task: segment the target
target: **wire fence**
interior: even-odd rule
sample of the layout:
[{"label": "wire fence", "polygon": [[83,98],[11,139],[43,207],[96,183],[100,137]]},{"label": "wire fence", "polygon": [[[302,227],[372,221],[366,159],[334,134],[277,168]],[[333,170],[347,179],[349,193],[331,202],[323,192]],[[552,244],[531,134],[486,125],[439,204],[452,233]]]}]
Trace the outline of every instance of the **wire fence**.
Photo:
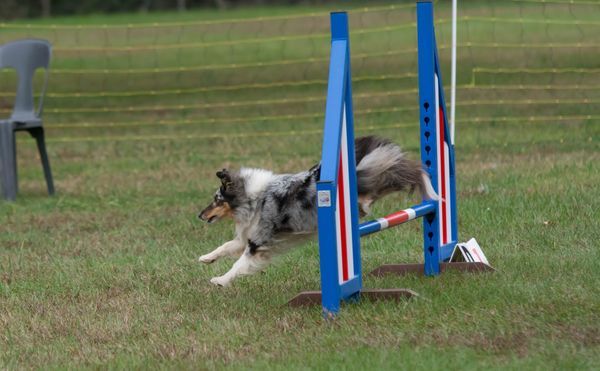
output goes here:
[{"label": "wire fence", "polygon": [[[253,18],[118,24],[48,24],[0,23],[0,43],[26,37],[45,38],[53,44],[53,59],[44,115],[51,141],[82,141],[182,139],[227,136],[250,136],[318,134],[322,124],[329,54],[329,15],[324,11]],[[460,142],[460,130],[477,124],[590,123],[599,123],[600,93],[600,2],[572,0],[522,0],[518,1],[459,2],[457,84],[457,137]],[[353,86],[358,129],[367,130],[389,127],[417,127],[417,68],[415,6],[411,3],[350,9]],[[450,2],[436,2],[436,30],[443,74],[448,89],[450,62]],[[11,111],[16,76],[11,71],[0,73],[0,112],[4,117]]]}]

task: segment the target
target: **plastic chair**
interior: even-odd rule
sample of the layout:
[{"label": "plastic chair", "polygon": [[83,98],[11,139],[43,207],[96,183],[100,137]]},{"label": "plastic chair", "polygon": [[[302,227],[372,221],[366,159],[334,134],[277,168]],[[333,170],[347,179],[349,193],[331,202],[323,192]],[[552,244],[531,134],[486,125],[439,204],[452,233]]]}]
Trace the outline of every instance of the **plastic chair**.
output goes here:
[{"label": "plastic chair", "polygon": [[[48,157],[45,144],[45,139],[41,116],[43,105],[43,100],[47,84],[49,64],[51,55],[51,44],[45,40],[27,39],[11,42],[0,46],[0,69],[7,68],[12,68],[17,71],[18,83],[12,115],[7,120],[0,120],[0,179],[3,198],[10,200],[15,200],[18,190],[16,151],[15,131],[27,131],[36,141],[42,163],[49,195],[54,195],[54,186]],[[39,105],[36,112],[34,107],[33,84],[33,79],[35,72],[39,68],[44,68],[45,74],[43,86],[39,100]]]}]

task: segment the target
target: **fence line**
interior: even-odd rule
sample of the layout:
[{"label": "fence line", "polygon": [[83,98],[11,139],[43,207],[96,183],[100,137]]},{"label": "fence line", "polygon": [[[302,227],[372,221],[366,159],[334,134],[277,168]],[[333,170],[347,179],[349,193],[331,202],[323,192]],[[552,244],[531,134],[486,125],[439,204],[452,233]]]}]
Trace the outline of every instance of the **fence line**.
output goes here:
[{"label": "fence line", "polygon": [[559,68],[496,68],[478,67],[473,68],[473,72],[477,73],[481,72],[488,73],[496,73],[507,74],[524,73],[537,74],[544,73],[542,74],[551,73],[557,74],[568,73],[591,73],[595,74],[600,72],[600,68],[572,68],[574,67]]},{"label": "fence line", "polygon": [[[249,106],[272,105],[278,105],[294,103],[300,103],[323,102],[325,97],[320,95],[318,96],[310,96],[299,98],[290,98],[247,101],[221,102],[209,103],[164,105],[116,107],[64,108],[46,109],[46,113],[116,113],[159,111],[167,111],[193,109],[228,108]],[[491,100],[477,100],[458,102],[456,106],[495,105],[502,105],[506,104],[519,105],[576,104],[589,104],[600,103],[600,99],[590,99],[586,98],[574,99],[553,98],[549,99],[526,99],[510,100],[500,98]],[[407,94],[410,93],[416,93],[416,89],[405,89],[407,90],[390,91],[384,92],[355,94],[353,98],[358,99],[387,97]],[[11,112],[11,109],[0,109],[0,112]]]},{"label": "fence line", "polygon": [[517,3],[542,4],[551,4],[572,5],[600,5],[597,1],[572,0],[513,0],[511,1]]},{"label": "fence line", "polygon": [[[207,87],[183,89],[152,90],[113,92],[107,91],[88,93],[47,93],[46,97],[72,98],[77,97],[121,97],[144,96],[170,95],[179,94],[202,93],[221,91],[228,91],[250,89],[259,89],[279,87],[288,87],[314,85],[324,85],[328,81],[324,79],[313,79],[315,80],[293,81],[284,81],[268,83],[254,83],[248,84],[226,85]],[[353,78],[353,82],[370,81],[379,81],[389,79],[416,78],[416,73],[412,73],[380,75],[371,75],[361,76]],[[0,93],[0,96],[14,96],[16,93]]]},{"label": "fence line", "polygon": [[[56,123],[48,126],[55,128],[68,128],[72,129],[93,128],[97,129],[104,128],[127,128],[145,126],[158,126],[203,125],[219,123],[228,124],[226,123],[235,124],[256,122],[281,121],[286,122],[300,120],[324,118],[323,113],[309,113],[307,114],[265,115],[245,117],[231,117],[219,118],[162,120],[151,121],[147,120],[143,121],[107,122],[85,122],[73,124],[61,123]],[[498,105],[534,105],[538,104],[542,105],[565,104],[596,104],[600,103],[600,99],[589,99],[585,98],[580,100],[572,99],[558,99],[536,100],[529,99],[515,100],[486,100],[459,102],[457,106]],[[413,106],[406,106],[404,107],[394,107],[356,110],[354,113],[358,116],[376,114],[405,112],[413,110]],[[504,118],[500,117],[497,120],[503,122]],[[557,115],[556,117],[574,117]],[[580,117],[592,117],[587,114]],[[465,120],[472,120],[466,116]]]},{"label": "fence line", "polygon": [[528,18],[504,18],[492,17],[470,16],[466,16],[462,17],[458,17],[458,21],[478,21],[482,22],[505,23],[539,24],[573,25],[583,25],[600,26],[600,21],[582,20],[570,20],[556,19],[546,18],[542,19]]},{"label": "fence line", "polygon": [[[209,42],[165,44],[158,44],[138,46],[93,47],[56,47],[55,50],[60,52],[81,51],[112,52],[124,52],[153,50],[190,49],[205,48],[219,46],[232,46],[259,43],[264,43],[301,40],[306,39],[325,39],[330,37],[330,33],[313,33],[309,34],[305,34],[285,36],[250,38],[246,39]],[[379,33],[400,30],[409,28],[413,28],[417,25],[414,21],[402,25],[360,29],[351,33],[353,36],[374,33]],[[451,21],[448,19],[440,19],[439,23],[445,23]]]},{"label": "fence line", "polygon": [[[197,120],[190,119],[178,120],[159,120],[154,122],[144,121],[119,122],[103,123],[94,123],[90,122],[77,124],[68,124],[60,123],[49,125],[53,127],[72,128],[94,128],[117,127],[144,126],[176,125],[183,124],[199,124],[222,123],[241,123],[271,121],[288,121],[321,118],[325,116],[320,111],[319,113],[297,114],[293,114],[244,117],[212,118]],[[390,108],[354,110],[355,115],[363,115],[387,113],[410,111],[414,107],[388,107]]]},{"label": "fence line", "polygon": [[[218,41],[212,42],[178,43],[145,45],[137,46],[117,46],[109,47],[105,46],[57,47],[54,49],[58,52],[124,52],[147,51],[169,50],[178,49],[192,49],[253,44],[303,40],[308,39],[325,39],[331,36],[327,33],[314,33],[310,34],[304,34],[287,36],[265,37],[252,38],[237,40]],[[483,17],[466,16],[457,18],[457,22],[468,21],[474,21],[498,23],[548,24],[569,25],[585,25],[600,26],[600,21],[578,20],[567,20],[544,18],[546,19],[509,18]],[[387,32],[413,28],[417,25],[414,21],[400,25],[361,29],[351,32],[351,36],[361,35],[365,34]],[[437,25],[451,22],[451,19],[445,18],[441,18],[435,22]]]},{"label": "fence line", "polygon": [[[115,69],[109,69],[105,68],[99,69],[60,69],[62,68],[52,69],[52,74],[145,74],[168,73],[194,72],[199,71],[254,68],[292,65],[295,64],[307,64],[327,61],[329,57],[309,57],[311,58],[293,59],[265,62],[239,63],[203,65],[197,66],[167,67]],[[490,43],[464,42],[457,45],[458,48],[474,47],[477,48],[509,48],[518,49],[541,48],[600,48],[600,43],[538,43],[498,43],[494,42]],[[381,57],[402,55],[416,52],[416,48],[412,48],[402,50],[381,52],[377,53],[358,53],[352,56],[353,60],[358,59],[377,58]],[[438,45],[438,49],[442,50],[450,48],[450,45],[443,45]]]},{"label": "fence line", "polygon": [[[184,67],[146,68],[112,69],[52,69],[52,74],[112,74],[116,73],[121,74],[144,74],[167,73],[174,73],[195,71],[257,68],[277,66],[284,66],[296,64],[305,64],[321,62],[326,62],[330,59],[325,56],[321,57],[315,57],[264,62],[217,64]],[[381,52],[375,53],[357,53],[351,57],[354,60],[390,56],[394,56],[416,52],[416,48]],[[440,49],[450,48],[450,46],[442,45]]]},{"label": "fence line", "polygon": [[[570,67],[564,68],[496,68],[478,67],[474,67],[471,72],[471,85],[477,85],[477,74],[503,74],[507,75],[512,74],[562,74],[572,73],[591,74],[596,74],[600,72],[600,68],[574,68]],[[582,88],[587,85],[579,84],[577,85]]]},{"label": "fence line", "polygon": [[[203,93],[207,93],[219,91],[229,91],[249,89],[259,89],[283,87],[288,87],[326,84],[327,81],[323,79],[314,80],[294,81],[284,81],[269,83],[260,83],[229,85],[182,89],[147,90],[135,91],[105,91],[85,93],[78,92],[70,93],[55,93],[50,92],[45,95],[50,98],[82,98],[115,97],[152,96]],[[470,86],[476,86],[476,74],[481,73],[513,74],[522,73],[536,74],[547,73],[553,73],[557,74],[568,73],[584,73],[594,74],[600,72],[600,68],[497,68],[475,67],[472,70],[472,76]],[[379,81],[389,79],[416,78],[416,73],[406,73],[402,74],[374,75],[361,76],[353,78],[353,82],[370,81]],[[14,97],[15,92],[0,92],[0,97]],[[574,85],[582,88],[586,85]]]},{"label": "fence line", "polygon": [[[239,18],[224,20],[209,20],[181,22],[156,22],[148,23],[109,24],[92,25],[86,24],[61,25],[57,24],[33,24],[11,23],[0,23],[0,28],[23,29],[47,29],[60,30],[64,29],[69,30],[74,29],[78,30],[97,29],[124,29],[174,27],[184,27],[226,24],[251,23],[254,22],[265,22],[277,20],[287,20],[317,17],[329,17],[329,11],[322,12],[312,12],[303,14],[244,18]],[[415,8],[415,3],[408,4],[392,5],[369,7],[365,7],[349,10],[349,14],[355,14]]]},{"label": "fence line", "polygon": [[[583,43],[579,42],[575,43],[503,43],[491,42],[487,43],[469,42],[456,44],[457,46],[462,48],[466,47],[489,48],[557,48],[595,48],[600,47],[600,43]],[[443,46],[443,48],[447,48],[451,46]]]},{"label": "fence line", "polygon": [[[300,127],[303,119],[307,128],[314,128],[324,115],[315,108],[325,97],[318,94],[328,81],[322,78],[329,58],[321,42],[328,43],[329,33],[325,33],[328,12],[315,12],[287,16],[240,18],[231,20],[164,22],[112,25],[31,25],[0,23],[0,32],[10,36],[12,31],[34,35],[44,33],[51,39],[54,34],[56,56],[64,67],[50,70],[63,92],[50,91],[46,97],[54,99],[45,111],[51,114],[48,129],[66,128],[65,137],[50,138],[55,141],[80,141],[76,134],[110,135],[85,137],[87,141],[182,139],[246,136],[304,135],[321,133],[315,130],[287,132],[288,127]],[[466,8],[459,20],[464,26],[464,38],[458,45],[464,60],[460,92],[470,92],[459,98],[458,107],[486,106],[479,109],[464,109],[465,114],[490,116],[459,118],[458,122],[468,124],[492,122],[501,124],[554,123],[598,120],[599,116],[576,114],[592,112],[600,101],[599,67],[587,67],[600,50],[600,43],[594,36],[600,21],[588,9],[544,4],[597,5],[600,11],[600,2],[561,0],[512,0],[526,5],[501,6],[492,1],[482,8]],[[416,92],[416,67],[408,55],[415,52],[414,41],[402,36],[413,34],[412,10],[389,16],[389,10],[415,8],[412,2],[408,4],[363,8],[353,11],[360,28],[353,28],[352,36],[370,35],[353,39],[353,64],[357,86],[354,99],[392,98],[364,102],[361,107],[380,106],[355,112],[365,121],[381,120],[383,125],[371,128],[382,129],[395,126],[382,126],[396,118],[409,119],[417,106],[406,103]],[[131,128],[134,135],[137,127],[152,136],[137,135],[121,137],[118,130],[101,130],[105,128]],[[441,19],[438,37],[447,39],[449,19]],[[2,97],[14,97],[14,92],[0,92],[0,112],[10,112]],[[527,56],[526,62],[515,57],[507,63],[494,61],[509,54]],[[211,56],[205,65],[192,65],[201,55]],[[508,114],[544,114],[557,113],[551,116],[504,116]],[[449,45],[439,44],[440,56],[445,57]],[[283,132],[253,132],[266,126]],[[185,128],[177,125],[190,125],[189,130],[199,134],[184,135]],[[96,132],[76,132],[78,128],[101,129]],[[388,74],[399,70],[399,65],[410,73]],[[530,105],[540,105],[536,111],[523,108]],[[217,127],[235,134],[218,134]],[[219,60],[244,62],[218,64]],[[121,68],[101,68],[113,64]],[[294,110],[302,114],[286,114]],[[389,91],[388,87],[401,89]]]},{"label": "fence line", "polygon": [[[239,101],[216,102],[212,103],[185,104],[165,105],[139,106],[118,107],[84,108],[69,108],[45,109],[45,113],[95,113],[118,112],[133,112],[156,111],[171,110],[194,109],[225,108],[267,105],[276,105],[294,103],[302,103],[319,102],[324,101],[325,96],[320,95],[316,96],[308,96],[297,98],[265,99],[261,100]],[[380,92],[374,92],[355,94],[353,98],[361,99],[366,98],[394,96],[418,92],[415,87],[410,89]],[[0,109],[0,112],[10,112],[10,109]]]},{"label": "fence line", "polygon": [[[292,137],[297,136],[321,134],[323,129],[313,129],[311,130],[262,131],[230,133],[198,134],[167,135],[123,136],[98,136],[76,137],[49,137],[46,141],[55,142],[104,142],[168,140],[216,139],[217,138],[235,138],[287,136]],[[524,122],[537,123],[558,123],[562,121],[583,120],[595,120],[600,119],[600,116],[588,115],[579,115],[577,116],[551,116],[543,117],[539,116],[519,117],[506,117],[502,118],[494,117],[486,117],[457,120],[460,122],[485,123],[503,122],[518,123]],[[369,125],[356,127],[356,131],[366,131],[405,128],[415,128],[419,123],[415,121],[414,123],[403,122],[389,125]]]},{"label": "fence line", "polygon": [[[58,24],[33,24],[11,23],[0,23],[0,29],[22,29],[31,30],[38,29],[61,30],[79,30],[98,29],[102,30],[117,29],[153,28],[172,27],[185,27],[224,24],[250,23],[253,22],[266,22],[276,20],[287,20],[303,18],[320,17],[327,17],[330,12],[316,12],[303,14],[280,16],[263,17],[230,19],[225,21],[219,20],[214,20],[182,22],[160,22],[116,25],[112,24],[91,25],[87,24],[66,25]],[[587,25],[600,25],[600,22],[591,21],[538,19],[526,18],[504,18],[472,16],[461,16],[456,21],[468,21],[473,20],[477,21],[535,23],[543,23]],[[367,7],[357,10],[348,11],[352,14],[381,11],[414,8],[415,4],[403,4],[378,7]],[[598,5],[598,3],[578,1],[580,2],[541,1],[511,0],[515,2],[547,4]],[[449,21],[448,19],[443,20],[439,19],[436,24]]]},{"label": "fence line", "polygon": [[[538,84],[539,85],[527,84],[510,85],[506,84],[480,84],[470,83],[468,84],[458,85],[456,89],[465,90],[600,90],[600,85],[582,85],[578,84],[564,85]],[[81,93],[75,93],[67,95],[56,95],[52,93],[45,95],[54,99],[69,98],[94,98],[107,96],[111,92],[102,92],[94,95],[81,96]],[[263,100],[247,101],[225,102],[206,103],[206,106],[221,106],[225,107],[229,106],[234,107],[238,105],[242,106],[248,104],[248,105],[255,104],[260,105]],[[381,93],[383,96],[388,95],[394,95],[404,93],[417,93],[417,88],[411,88],[409,89],[402,89]],[[284,98],[279,101],[296,102],[302,102],[301,98]],[[15,93],[0,93],[0,97],[13,97]],[[374,92],[369,93],[356,94],[355,97],[359,97],[371,94],[379,94]],[[148,95],[162,95],[154,92],[148,92]],[[176,90],[182,93],[191,93],[188,91]],[[5,109],[0,112],[9,112],[11,109]],[[123,111],[128,111],[130,107],[126,107]],[[272,102],[272,100],[264,100],[264,102]]]}]

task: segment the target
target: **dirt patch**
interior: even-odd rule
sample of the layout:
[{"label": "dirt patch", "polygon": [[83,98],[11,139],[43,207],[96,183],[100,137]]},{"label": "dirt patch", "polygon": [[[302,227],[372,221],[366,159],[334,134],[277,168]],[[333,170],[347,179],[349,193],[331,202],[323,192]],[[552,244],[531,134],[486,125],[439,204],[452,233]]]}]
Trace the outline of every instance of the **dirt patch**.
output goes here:
[{"label": "dirt patch", "polygon": [[558,339],[567,339],[576,344],[585,347],[592,347],[600,345],[600,327],[582,326],[558,324],[553,326],[553,332],[552,336]]},{"label": "dirt patch", "polygon": [[450,334],[437,332],[433,332],[430,337],[415,337],[411,338],[411,343],[421,346],[435,344],[441,347],[466,347],[492,353],[499,354],[511,353],[523,357],[527,356],[529,349],[529,340],[535,336],[535,332],[531,330],[525,330],[514,333],[501,335],[489,335],[481,333],[463,334]]},{"label": "dirt patch", "polygon": [[5,224],[0,226],[0,232],[13,233],[22,232],[26,232],[33,228],[41,232],[54,233],[61,231],[75,234],[81,233],[112,230],[120,227],[125,217],[121,214],[116,212],[104,213],[100,214],[91,212],[76,212],[58,212],[39,214],[33,214],[26,216],[23,220]]}]

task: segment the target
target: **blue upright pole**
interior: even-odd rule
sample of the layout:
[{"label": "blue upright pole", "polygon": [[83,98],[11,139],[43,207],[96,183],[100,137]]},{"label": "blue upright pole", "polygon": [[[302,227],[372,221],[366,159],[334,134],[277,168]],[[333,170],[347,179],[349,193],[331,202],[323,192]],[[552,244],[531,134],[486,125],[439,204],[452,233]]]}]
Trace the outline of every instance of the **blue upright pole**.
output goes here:
[{"label": "blue upright pole", "polygon": [[348,21],[346,13],[331,13],[332,39],[323,146],[322,150],[321,175],[317,184],[318,198],[318,221],[322,300],[323,310],[326,317],[338,313],[341,300],[357,296],[362,286],[360,256],[360,239],[358,231],[358,213],[354,145],[352,99],[350,67]]},{"label": "blue upright pole", "polygon": [[[425,168],[430,177],[434,190],[439,194],[438,176],[437,131],[436,125],[437,119],[434,75],[435,71],[433,8],[431,1],[422,1],[417,3],[418,68],[421,145],[421,158]],[[429,275],[438,275],[440,271],[440,258],[439,254],[440,246],[440,215],[439,204],[436,204],[436,211],[423,218],[424,240],[424,274]]]}]

